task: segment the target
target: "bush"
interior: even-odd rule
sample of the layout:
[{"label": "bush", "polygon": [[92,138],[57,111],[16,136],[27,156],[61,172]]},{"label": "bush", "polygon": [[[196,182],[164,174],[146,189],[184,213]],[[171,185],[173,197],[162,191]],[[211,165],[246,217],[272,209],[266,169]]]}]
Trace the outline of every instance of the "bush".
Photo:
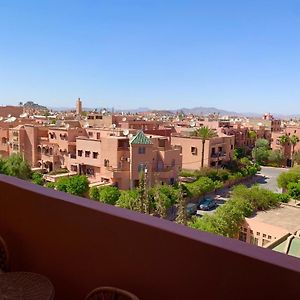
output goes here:
[{"label": "bush", "polygon": [[48,182],[48,184],[47,182],[45,186],[48,188],[56,189],[55,188],[56,186],[54,182]]},{"label": "bush", "polygon": [[43,175],[42,174],[37,172],[33,172],[31,178],[32,183],[39,185],[43,185],[44,183]]},{"label": "bush", "polygon": [[116,206],[132,210],[137,210],[139,209],[138,204],[138,192],[135,190],[130,190],[126,191],[121,191],[120,197],[119,198],[116,203]]},{"label": "bush", "polygon": [[199,197],[206,193],[213,191],[215,188],[215,186],[213,180],[208,177],[200,177],[198,180],[192,183],[187,183],[186,186],[193,197]]},{"label": "bush", "polygon": [[98,202],[99,198],[99,188],[95,186],[96,187],[91,187],[89,191],[89,198],[93,200],[97,200]]},{"label": "bush", "polygon": [[115,205],[118,200],[120,196],[120,192],[118,188],[113,186],[106,186],[104,187],[100,187],[99,190],[99,200],[107,204]]},{"label": "bush", "polygon": [[288,193],[291,198],[296,199],[300,199],[300,182],[294,183],[296,182],[290,182],[287,187],[288,189]]},{"label": "bush", "polygon": [[88,191],[88,187],[89,183],[87,177],[82,175],[74,175],[76,176],[68,177],[63,177],[58,180],[55,185],[56,189],[60,191],[66,192],[73,195],[82,196]]},{"label": "bush", "polygon": [[300,165],[289,170],[288,172],[284,172],[279,175],[277,179],[278,186],[282,188],[287,188],[289,183],[297,183],[300,179]]},{"label": "bush", "polygon": [[232,198],[240,198],[244,199],[249,202],[253,207],[254,209],[261,210],[265,210],[274,207],[278,205],[278,200],[275,193],[272,192],[268,190],[260,188],[259,186],[254,186],[250,188],[245,187],[247,186],[241,185],[237,185],[233,190],[232,194]]},{"label": "bush", "polygon": [[276,194],[276,196],[277,200],[284,203],[288,203],[291,198],[291,196],[289,194],[285,193],[281,194]]}]

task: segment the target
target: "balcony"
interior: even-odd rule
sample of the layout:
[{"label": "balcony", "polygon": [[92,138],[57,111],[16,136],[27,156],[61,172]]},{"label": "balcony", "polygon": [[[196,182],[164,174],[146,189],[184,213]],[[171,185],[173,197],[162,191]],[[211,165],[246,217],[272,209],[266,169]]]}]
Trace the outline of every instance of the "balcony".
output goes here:
[{"label": "balcony", "polygon": [[215,159],[220,158],[221,158],[226,156],[226,152],[220,152],[216,153],[212,153],[211,155],[211,158],[217,158]]},{"label": "balcony", "polygon": [[[11,255],[11,271],[29,271],[43,274],[51,280],[55,287],[57,300],[64,299],[81,300],[92,289],[98,286],[114,286],[131,291],[144,300],[189,299],[248,299],[258,296],[262,299],[281,299],[298,298],[298,284],[300,280],[300,260],[266,249],[260,248],[235,240],[229,239],[190,229],[164,220],[62,193],[0,174],[0,233],[7,242]],[[250,287],[262,287],[257,290]]]}]

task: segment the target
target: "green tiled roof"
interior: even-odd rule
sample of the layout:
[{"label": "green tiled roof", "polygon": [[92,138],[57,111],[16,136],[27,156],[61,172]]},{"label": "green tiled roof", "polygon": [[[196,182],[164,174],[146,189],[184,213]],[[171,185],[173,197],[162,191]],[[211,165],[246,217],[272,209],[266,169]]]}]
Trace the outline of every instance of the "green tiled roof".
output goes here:
[{"label": "green tiled roof", "polygon": [[136,134],[135,138],[134,136],[130,143],[133,144],[144,144],[144,145],[148,144],[152,144],[151,140],[147,137],[145,135],[143,132],[144,131],[140,131]]}]

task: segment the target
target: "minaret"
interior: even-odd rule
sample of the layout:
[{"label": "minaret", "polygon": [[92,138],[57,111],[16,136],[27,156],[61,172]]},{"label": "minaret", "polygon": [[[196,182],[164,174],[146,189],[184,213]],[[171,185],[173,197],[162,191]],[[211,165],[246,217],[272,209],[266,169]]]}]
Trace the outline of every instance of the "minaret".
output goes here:
[{"label": "minaret", "polygon": [[77,115],[81,115],[82,113],[82,102],[79,97],[78,100],[76,102],[76,113]]}]

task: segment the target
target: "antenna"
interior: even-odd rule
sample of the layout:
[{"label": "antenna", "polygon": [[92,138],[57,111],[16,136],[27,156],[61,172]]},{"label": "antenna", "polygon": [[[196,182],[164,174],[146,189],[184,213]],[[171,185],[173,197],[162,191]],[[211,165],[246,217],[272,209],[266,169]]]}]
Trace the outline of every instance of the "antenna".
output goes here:
[{"label": "antenna", "polygon": [[123,135],[126,136],[129,134],[129,130],[128,129],[124,129],[123,131]]},{"label": "antenna", "polygon": [[128,119],[125,117],[123,117],[122,120],[124,122]]}]

